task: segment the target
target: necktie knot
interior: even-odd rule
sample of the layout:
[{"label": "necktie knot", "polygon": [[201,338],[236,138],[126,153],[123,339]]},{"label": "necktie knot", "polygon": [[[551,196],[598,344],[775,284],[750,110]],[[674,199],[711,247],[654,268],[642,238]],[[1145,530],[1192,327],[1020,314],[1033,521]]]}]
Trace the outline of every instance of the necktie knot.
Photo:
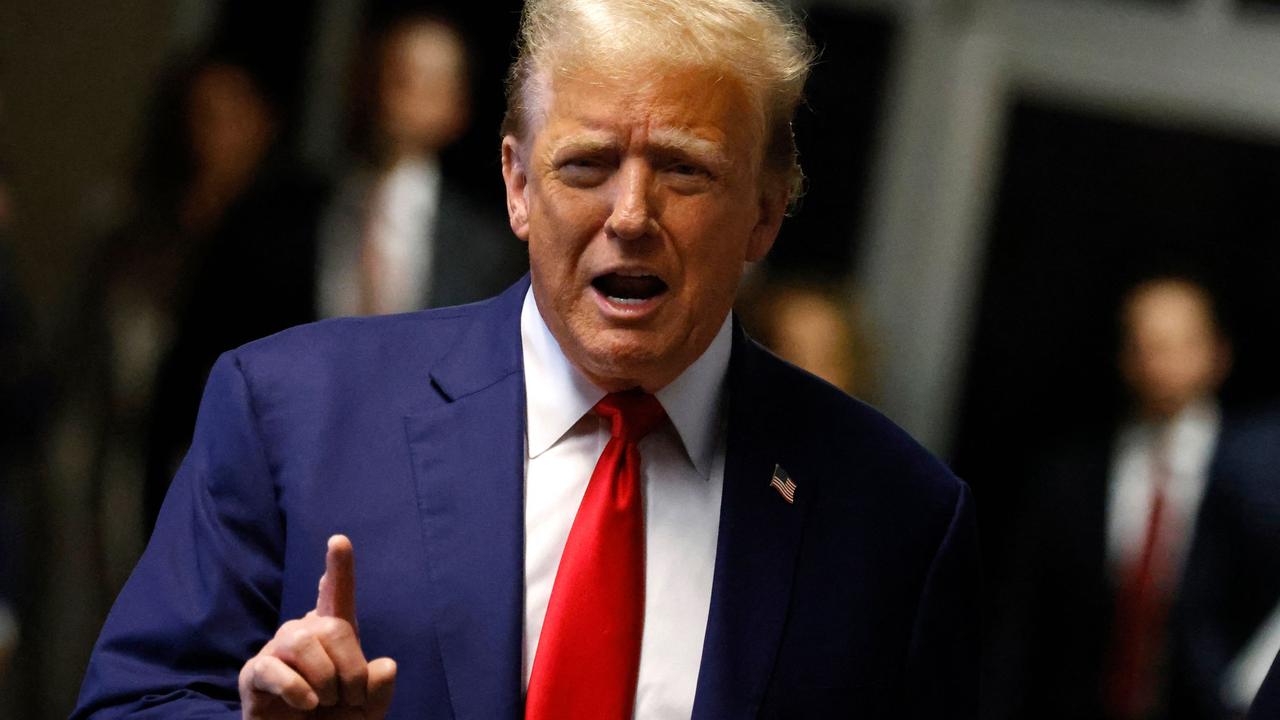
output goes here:
[{"label": "necktie knot", "polygon": [[655,396],[636,389],[607,395],[596,404],[594,412],[610,421],[611,436],[629,443],[637,443],[657,427],[666,417],[665,411]]}]

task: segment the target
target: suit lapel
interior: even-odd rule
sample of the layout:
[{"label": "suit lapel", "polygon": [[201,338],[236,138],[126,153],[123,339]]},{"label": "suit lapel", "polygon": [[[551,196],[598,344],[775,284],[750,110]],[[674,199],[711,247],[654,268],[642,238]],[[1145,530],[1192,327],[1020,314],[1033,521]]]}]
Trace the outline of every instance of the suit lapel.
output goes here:
[{"label": "suit lapel", "polygon": [[694,719],[754,717],[762,700],[774,663],[784,624],[808,499],[804,478],[796,478],[799,485],[794,504],[789,504],[769,484],[776,464],[788,465],[780,439],[785,420],[773,417],[778,409],[772,398],[764,365],[771,359],[736,327],[729,376],[728,432],[724,486],[712,596],[693,714]]},{"label": "suit lapel", "polygon": [[528,283],[526,279],[480,310],[450,352],[432,369],[431,380],[447,402],[422,414],[405,418],[431,583],[430,602],[454,715],[458,719],[517,718],[520,714],[523,599],[523,471],[525,404],[519,329],[519,309]]},{"label": "suit lapel", "polygon": [[[458,719],[520,717],[523,602],[523,473],[525,401],[519,332],[519,313],[528,277],[480,311],[450,352],[433,369],[430,376],[446,403],[405,419],[432,588],[429,598],[454,715]],[[773,418],[775,407],[765,372],[769,358],[736,328],[729,374],[727,457],[713,588],[693,718],[750,717],[756,714],[770,677],[786,617],[796,559],[810,494],[802,477],[793,506],[768,485],[776,464],[788,465],[780,435],[785,423]]]}]

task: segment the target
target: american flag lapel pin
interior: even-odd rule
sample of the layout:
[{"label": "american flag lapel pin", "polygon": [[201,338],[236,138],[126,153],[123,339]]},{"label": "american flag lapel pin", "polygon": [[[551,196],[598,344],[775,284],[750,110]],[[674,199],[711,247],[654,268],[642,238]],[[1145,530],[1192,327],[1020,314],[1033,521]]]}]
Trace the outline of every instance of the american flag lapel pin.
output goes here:
[{"label": "american flag lapel pin", "polygon": [[792,480],[786,470],[780,465],[776,465],[769,485],[773,488],[790,504],[794,504],[797,486],[794,480]]}]

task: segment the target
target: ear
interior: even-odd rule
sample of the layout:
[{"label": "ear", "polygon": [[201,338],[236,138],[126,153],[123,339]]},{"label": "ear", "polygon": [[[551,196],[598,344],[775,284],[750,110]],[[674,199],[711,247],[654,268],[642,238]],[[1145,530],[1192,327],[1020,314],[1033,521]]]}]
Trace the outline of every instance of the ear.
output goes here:
[{"label": "ear", "polygon": [[788,203],[786,191],[778,187],[767,187],[762,191],[759,203],[757,223],[753,228],[748,243],[746,261],[755,262],[763,259],[770,250],[776,239],[785,216]]},{"label": "ear", "polygon": [[521,156],[519,139],[512,135],[506,135],[502,142],[502,169],[506,193],[506,201],[510,226],[515,235],[526,243],[529,239],[529,214],[528,201],[526,193],[528,178],[525,162]]}]

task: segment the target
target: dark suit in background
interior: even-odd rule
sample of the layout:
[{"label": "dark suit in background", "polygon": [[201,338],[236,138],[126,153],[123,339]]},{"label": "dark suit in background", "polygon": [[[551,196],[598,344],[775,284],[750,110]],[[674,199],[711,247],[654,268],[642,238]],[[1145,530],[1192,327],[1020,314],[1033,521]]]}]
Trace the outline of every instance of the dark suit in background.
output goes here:
[{"label": "dark suit in background", "polygon": [[[1016,578],[1002,606],[1003,620],[994,649],[1001,674],[993,679],[1004,706],[988,708],[992,717],[1107,718],[1102,695],[1115,615],[1115,589],[1106,549],[1108,482],[1112,452],[1110,439],[1081,440],[1052,457],[1036,481],[1037,495],[1028,512]],[[1225,421],[1170,614],[1166,662],[1167,679],[1160,717],[1181,720],[1227,720],[1240,710],[1225,704],[1221,687],[1228,668],[1280,600],[1280,422],[1280,414]]]},{"label": "dark suit in background", "polygon": [[457,189],[447,186],[442,189],[434,245],[434,257],[427,298],[423,307],[444,307],[473,302],[498,294],[528,270],[528,260],[524,245],[513,236],[505,223],[494,219],[502,217],[497,208],[483,208]]},{"label": "dark suit in background", "polygon": [[1221,687],[1228,668],[1280,603],[1280,408],[1271,412],[1244,418],[1230,425],[1224,436],[1213,470],[1210,488],[1202,507],[1196,542],[1189,557],[1180,600],[1174,619],[1173,664],[1184,681],[1171,705],[1181,710],[1179,717],[1216,718],[1236,717],[1240,709],[1225,704]]},{"label": "dark suit in background", "polygon": [[[416,309],[443,307],[478,301],[501,292],[528,269],[527,255],[522,244],[512,234],[501,218],[500,206],[483,207],[445,178],[441,180],[432,228],[422,228],[425,243],[429,236],[432,247],[428,273]],[[320,252],[325,252],[324,245],[339,245],[356,255],[367,224],[372,187],[378,179],[373,172],[354,173],[340,181],[318,227]],[[324,292],[317,287],[318,279],[312,279],[314,292]],[[315,275],[318,267],[311,265],[310,274]]]},{"label": "dark suit in background", "polygon": [[189,270],[179,284],[175,302],[172,343],[160,362],[146,435],[146,475],[144,485],[144,535],[149,533],[174,470],[189,441],[201,390],[215,359],[226,349],[313,319],[315,239],[317,219],[327,193],[322,180],[282,162],[266,166],[246,191],[231,205],[188,264]]},{"label": "dark suit in background", "polygon": [[1012,583],[1002,598],[1000,618],[989,664],[995,667],[987,716],[994,718],[1032,718],[1081,720],[1104,717],[1101,693],[1103,670],[1115,609],[1114,590],[1106,558],[1107,491],[1112,451],[1111,436],[1079,438],[1051,455],[1031,485],[1035,490],[1016,536],[1021,544],[1010,553],[1015,557]]}]

